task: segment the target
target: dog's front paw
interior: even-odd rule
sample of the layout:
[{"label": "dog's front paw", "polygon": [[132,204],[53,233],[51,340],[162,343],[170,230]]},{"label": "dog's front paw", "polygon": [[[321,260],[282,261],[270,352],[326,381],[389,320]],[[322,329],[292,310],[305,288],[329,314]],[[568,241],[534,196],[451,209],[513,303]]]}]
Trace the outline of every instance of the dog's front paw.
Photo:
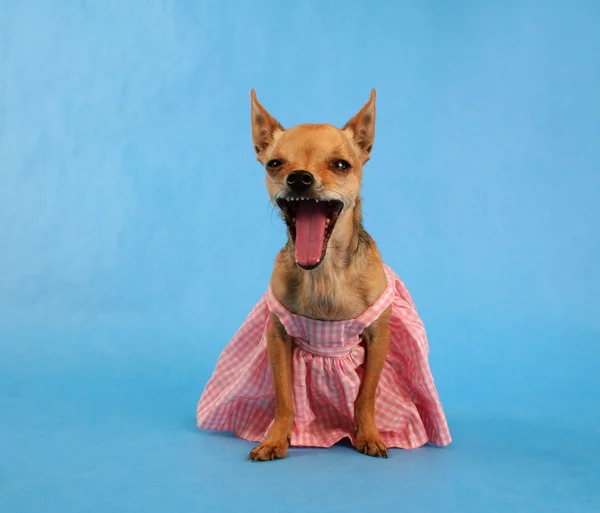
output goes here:
[{"label": "dog's front paw", "polygon": [[265,440],[265,441],[253,449],[249,454],[248,459],[254,461],[268,461],[278,459],[285,458],[287,454],[288,443],[287,440],[279,441],[273,441]]},{"label": "dog's front paw", "polygon": [[356,448],[358,452],[375,457],[388,458],[388,451],[381,439],[379,433],[362,433],[359,431],[356,437]]}]

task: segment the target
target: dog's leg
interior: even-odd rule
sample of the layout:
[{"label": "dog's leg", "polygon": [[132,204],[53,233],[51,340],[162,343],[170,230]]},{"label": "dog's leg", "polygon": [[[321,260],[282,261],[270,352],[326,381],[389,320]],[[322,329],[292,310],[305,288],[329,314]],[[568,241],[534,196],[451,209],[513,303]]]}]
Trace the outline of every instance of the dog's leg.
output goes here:
[{"label": "dog's leg", "polygon": [[287,334],[284,327],[276,316],[271,314],[270,325],[267,335],[267,346],[269,362],[273,378],[276,401],[274,421],[271,429],[263,442],[251,451],[248,459],[256,461],[262,461],[278,459],[286,456],[290,441],[294,418],[294,412],[292,392],[292,339]]},{"label": "dog's leg", "polygon": [[377,387],[388,351],[390,342],[389,315],[389,308],[380,318],[363,333],[363,339],[365,343],[366,357],[361,387],[355,403],[356,448],[359,452],[373,456],[387,458],[388,452],[382,441],[375,422],[375,398]]}]

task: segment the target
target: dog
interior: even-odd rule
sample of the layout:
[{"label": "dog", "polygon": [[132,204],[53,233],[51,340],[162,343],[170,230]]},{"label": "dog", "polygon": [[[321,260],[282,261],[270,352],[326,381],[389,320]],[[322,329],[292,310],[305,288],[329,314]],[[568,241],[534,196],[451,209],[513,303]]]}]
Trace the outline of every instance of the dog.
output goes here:
[{"label": "dog", "polygon": [[[336,321],[357,317],[380,297],[386,286],[382,258],[374,241],[363,227],[360,192],[364,165],[369,161],[374,142],[376,113],[376,92],[374,88],[367,103],[341,129],[328,124],[299,124],[285,131],[258,101],[255,90],[251,92],[252,137],[258,161],[266,168],[267,193],[281,211],[288,229],[288,242],[277,256],[271,280],[272,291],[290,312],[311,318]],[[375,393],[389,345],[389,307],[362,335],[366,356],[362,385],[355,404],[356,450],[374,456],[387,457],[388,453],[375,424]],[[290,438],[294,417],[291,389],[291,351],[293,345],[278,317],[272,314],[267,343],[276,396],[274,424],[267,438],[249,454],[250,459],[262,460],[285,456]]]},{"label": "dog", "polygon": [[343,438],[349,438],[359,453],[387,459],[389,447],[414,448],[430,442],[443,446],[450,443],[450,435],[427,362],[428,346],[424,328],[409,294],[400,279],[383,261],[375,242],[362,226],[361,185],[365,163],[369,162],[375,138],[376,94],[374,88],[367,102],[341,129],[329,124],[301,124],[285,129],[258,101],[255,90],[251,91],[252,138],[256,157],[265,170],[266,187],[271,202],[279,210],[287,228],[287,242],[276,256],[268,290],[222,353],[197,407],[199,428],[233,432],[247,440],[259,442],[247,459],[262,462],[286,457],[289,445],[329,447]]}]

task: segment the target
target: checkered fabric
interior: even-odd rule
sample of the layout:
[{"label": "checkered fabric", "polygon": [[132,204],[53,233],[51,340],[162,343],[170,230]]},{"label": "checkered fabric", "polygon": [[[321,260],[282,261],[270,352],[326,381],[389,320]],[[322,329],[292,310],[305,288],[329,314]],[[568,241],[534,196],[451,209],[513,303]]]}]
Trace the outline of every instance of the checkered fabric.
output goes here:
[{"label": "checkered fabric", "polygon": [[391,340],[390,347],[377,390],[375,420],[383,441],[389,447],[412,449],[428,443],[445,447],[452,440],[428,363],[428,344],[424,327],[409,294],[400,278],[386,265],[387,286],[383,295],[358,318],[347,321],[320,321],[292,314],[280,303],[269,288],[222,353],[198,404],[196,421],[201,429],[232,432],[248,441],[263,441],[273,421],[275,401],[272,377],[268,361],[266,340],[269,312],[274,312],[295,342],[293,350],[293,393],[295,417],[291,440],[291,446],[329,447],[346,437],[355,443],[354,405],[360,386],[365,353],[360,341],[360,333],[379,317],[388,306],[392,305],[390,324]]}]

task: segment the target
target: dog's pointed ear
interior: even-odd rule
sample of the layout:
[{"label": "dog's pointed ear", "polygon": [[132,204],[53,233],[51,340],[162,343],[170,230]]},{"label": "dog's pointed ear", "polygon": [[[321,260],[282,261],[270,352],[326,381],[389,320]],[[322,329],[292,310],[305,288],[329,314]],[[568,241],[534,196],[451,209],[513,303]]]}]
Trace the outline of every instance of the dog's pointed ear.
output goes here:
[{"label": "dog's pointed ear", "polygon": [[376,90],[372,89],[369,100],[353,118],[348,121],[342,130],[346,132],[362,152],[364,163],[369,160],[374,140],[375,134],[376,100]]},{"label": "dog's pointed ear", "polygon": [[278,132],[283,132],[284,130],[277,120],[270,115],[257,99],[255,90],[251,89],[251,111],[252,137],[255,150],[257,154],[258,160],[262,162],[266,151],[273,143]]}]

